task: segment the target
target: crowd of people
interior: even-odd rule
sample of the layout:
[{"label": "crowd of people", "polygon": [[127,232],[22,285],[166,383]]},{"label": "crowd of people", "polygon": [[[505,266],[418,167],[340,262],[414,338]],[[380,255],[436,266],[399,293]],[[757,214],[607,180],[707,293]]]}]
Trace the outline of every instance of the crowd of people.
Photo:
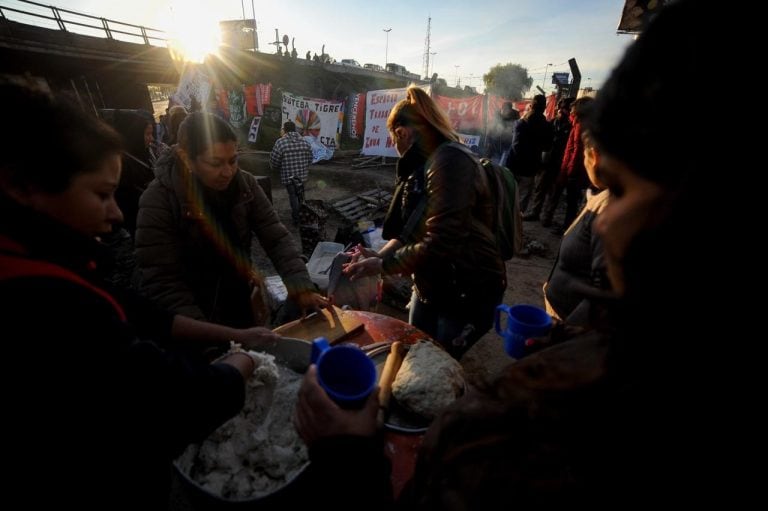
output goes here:
[{"label": "crowd of people", "polygon": [[[553,336],[507,366],[493,385],[468,392],[438,415],[425,437],[412,478],[396,499],[389,482],[390,468],[376,424],[378,403],[375,391],[361,409],[340,409],[318,384],[315,365],[308,367],[293,420],[312,460],[290,498],[298,503],[345,509],[492,509],[565,505],[597,508],[702,503],[728,486],[719,455],[730,439],[716,432],[712,421],[733,386],[712,374],[712,334],[723,330],[701,316],[712,308],[698,261],[714,263],[710,232],[714,215],[712,184],[716,166],[701,148],[701,127],[712,121],[703,90],[686,87],[723,43],[711,38],[722,22],[704,1],[680,0],[665,7],[627,51],[593,102],[561,106],[560,118],[576,107],[578,125],[544,125],[540,99],[515,124],[506,163],[523,179],[552,183],[554,165],[540,158],[547,147],[560,158],[560,184],[568,157],[578,158],[595,193],[568,227],[544,295],[550,312],[577,334]],[[232,351],[212,363],[208,349],[236,342],[255,350],[279,341],[277,334],[257,325],[250,303],[258,272],[249,257],[254,236],[272,259],[298,309],[325,307],[328,302],[314,290],[296,246],[254,177],[237,168],[237,138],[227,122],[210,113],[194,112],[180,121],[176,141],[153,160],[147,123],[137,119],[130,139],[63,96],[3,81],[0,85],[0,106],[16,125],[0,139],[0,315],[5,330],[6,364],[3,395],[9,435],[7,486],[43,508],[74,504],[79,508],[166,508],[171,462],[189,442],[200,440],[243,407],[244,385],[256,366],[248,353]],[[409,320],[458,358],[487,330],[506,286],[507,274],[490,230],[493,209],[487,179],[472,154],[455,146],[459,138],[435,103],[422,89],[411,87],[386,122],[399,156],[394,195],[382,229],[387,243],[379,252],[359,246],[344,271],[352,278],[383,273],[407,273],[415,279]],[[136,241],[135,286],[115,284],[113,250],[104,241],[120,226]],[[43,152],[32,134],[45,124],[50,134]],[[135,159],[150,164],[152,177],[130,163]],[[535,209],[537,182],[528,184]]]},{"label": "crowd of people", "polygon": [[[375,397],[361,410],[342,410],[319,388],[314,367],[305,375],[297,413],[298,430],[308,444],[318,487],[331,487],[340,472],[350,492],[316,493],[337,509],[352,509],[364,499],[370,509],[520,509],[566,506],[597,508],[648,507],[664,503],[687,506],[708,505],[715,501],[738,502],[743,494],[736,492],[725,453],[733,439],[720,426],[729,419],[727,396],[736,390],[733,380],[711,374],[716,357],[730,350],[714,348],[724,327],[702,317],[711,309],[711,294],[702,291],[701,259],[713,264],[711,272],[722,274],[723,260],[714,262],[708,232],[715,214],[710,179],[722,171],[701,148],[701,134],[689,128],[706,125],[709,116],[701,107],[709,92],[688,87],[691,74],[705,66],[723,40],[710,37],[722,21],[706,3],[681,0],[666,7],[631,47],[608,79],[585,118],[582,136],[595,183],[608,189],[608,199],[597,216],[587,211],[572,229],[592,238],[588,223],[602,240],[604,271],[611,285],[610,292],[588,284],[561,315],[588,298],[596,310],[585,330],[508,365],[492,387],[468,394],[451,405],[432,424],[421,447],[413,477],[395,502],[387,484],[388,464],[372,426],[376,413]],[[591,259],[591,243],[584,240],[584,258]],[[734,294],[734,282],[722,289]],[[719,286],[725,279],[713,276]]]}]

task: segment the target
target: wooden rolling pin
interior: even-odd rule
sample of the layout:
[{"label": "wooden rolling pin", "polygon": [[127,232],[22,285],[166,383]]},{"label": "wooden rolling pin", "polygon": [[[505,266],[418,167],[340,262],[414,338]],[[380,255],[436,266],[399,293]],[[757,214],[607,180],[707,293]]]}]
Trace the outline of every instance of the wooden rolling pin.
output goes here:
[{"label": "wooden rolling pin", "polygon": [[392,388],[392,384],[402,363],[404,356],[404,352],[401,341],[395,341],[392,344],[379,380],[379,409],[377,417],[377,424],[379,428],[383,427],[385,421],[387,417]]}]

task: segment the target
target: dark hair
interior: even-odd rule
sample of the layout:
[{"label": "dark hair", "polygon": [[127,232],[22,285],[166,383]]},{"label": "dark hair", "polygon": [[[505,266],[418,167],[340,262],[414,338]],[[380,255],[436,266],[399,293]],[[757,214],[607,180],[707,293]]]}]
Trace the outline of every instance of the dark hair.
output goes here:
[{"label": "dark hair", "polygon": [[59,193],[66,190],[75,175],[96,171],[106,158],[122,151],[121,137],[107,124],[85,111],[71,99],[62,95],[55,95],[31,86],[14,84],[0,80],[0,110],[6,118],[13,120],[14,129],[6,131],[0,139],[0,181],[3,185],[26,189],[33,187],[48,193]]},{"label": "dark hair", "polygon": [[169,131],[168,136],[168,142],[170,146],[177,142],[179,128],[181,124],[188,115],[188,113],[185,107],[180,105],[172,106],[168,113],[168,127]]},{"label": "dark hair", "polygon": [[543,94],[538,94],[533,97],[531,105],[531,111],[536,112],[543,113],[546,108],[546,98]]},{"label": "dark hair", "polygon": [[179,146],[184,149],[190,159],[194,159],[203,153],[215,143],[229,142],[232,141],[237,142],[237,138],[236,134],[230,125],[223,119],[213,114],[206,112],[194,112],[187,116],[179,127],[178,140]]},{"label": "dark hair", "polygon": [[577,122],[582,122],[588,115],[593,106],[594,100],[592,97],[587,96],[583,96],[572,103],[571,108],[572,108]]},{"label": "dark hair", "polygon": [[701,106],[711,102],[711,90],[693,85],[703,69],[711,68],[712,48],[723,41],[713,37],[706,27],[716,29],[716,20],[705,21],[704,16],[712,16],[706,2],[682,1],[669,4],[630,47],[597,96],[591,116],[586,121],[601,151],[627,164],[633,172],[653,181],[670,184],[680,183],[704,167],[708,152],[702,149],[702,127],[712,125],[711,113]]},{"label": "dark hair", "polygon": [[567,109],[569,110],[576,99],[577,98],[571,97],[562,97],[558,102],[557,108],[560,109]]},{"label": "dark hair", "polygon": [[[712,125],[711,110],[701,107],[711,101],[711,91],[703,87],[691,86],[692,79],[708,68],[715,46],[723,46],[718,51],[737,51],[735,43],[711,36],[723,26],[721,10],[713,10],[707,2],[679,0],[666,5],[629,49],[598,94],[584,123],[585,129],[591,133],[601,154],[621,162],[627,171],[660,185],[666,196],[653,213],[657,221],[633,237],[621,262],[624,271],[625,283],[621,317],[628,332],[637,337],[633,345],[638,366],[646,360],[638,355],[647,349],[647,317],[659,318],[658,311],[668,311],[676,318],[700,314],[710,303],[710,295],[694,292],[701,287],[701,269],[691,261],[712,260],[711,235],[715,217],[721,225],[731,212],[712,204],[716,167],[712,150],[707,150],[703,127]],[[683,335],[672,335],[676,349],[684,350],[691,343],[678,341],[698,338],[690,333],[697,321],[683,322],[677,330],[686,329]],[[710,272],[708,283],[724,276],[732,281],[730,272]],[[716,260],[718,264],[727,266],[732,259],[726,255]],[[726,283],[710,285],[719,288]]]},{"label": "dark hair", "polygon": [[123,147],[128,153],[148,164],[150,159],[148,149],[144,142],[144,134],[147,126],[151,124],[154,132],[154,120],[148,112],[135,110],[118,110],[114,112],[114,119],[112,125],[115,129],[123,138]]},{"label": "dark hair", "polygon": [[283,124],[283,129],[286,133],[291,132],[295,132],[296,130],[296,125],[292,121],[288,121]]}]

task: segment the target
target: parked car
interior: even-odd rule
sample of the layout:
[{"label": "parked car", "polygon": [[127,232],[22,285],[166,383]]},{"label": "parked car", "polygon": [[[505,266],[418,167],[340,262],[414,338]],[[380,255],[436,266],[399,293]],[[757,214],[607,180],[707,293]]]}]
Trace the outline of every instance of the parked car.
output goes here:
[{"label": "parked car", "polygon": [[356,60],[352,59],[342,59],[341,62],[342,65],[347,65],[357,67],[362,67]]},{"label": "parked car", "polygon": [[381,71],[383,70],[382,66],[381,66],[377,64],[367,63],[362,66],[366,69],[377,71]]}]

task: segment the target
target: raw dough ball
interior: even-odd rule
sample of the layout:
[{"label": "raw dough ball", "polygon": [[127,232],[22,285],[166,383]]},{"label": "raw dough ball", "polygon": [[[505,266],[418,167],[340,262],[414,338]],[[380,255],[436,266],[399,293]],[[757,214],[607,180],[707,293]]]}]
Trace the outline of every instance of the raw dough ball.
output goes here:
[{"label": "raw dough ball", "polygon": [[430,420],[435,418],[439,412],[461,395],[465,386],[463,370],[459,363],[446,352],[430,342],[423,341],[411,346],[393,383],[392,394],[399,403],[410,410]]}]

